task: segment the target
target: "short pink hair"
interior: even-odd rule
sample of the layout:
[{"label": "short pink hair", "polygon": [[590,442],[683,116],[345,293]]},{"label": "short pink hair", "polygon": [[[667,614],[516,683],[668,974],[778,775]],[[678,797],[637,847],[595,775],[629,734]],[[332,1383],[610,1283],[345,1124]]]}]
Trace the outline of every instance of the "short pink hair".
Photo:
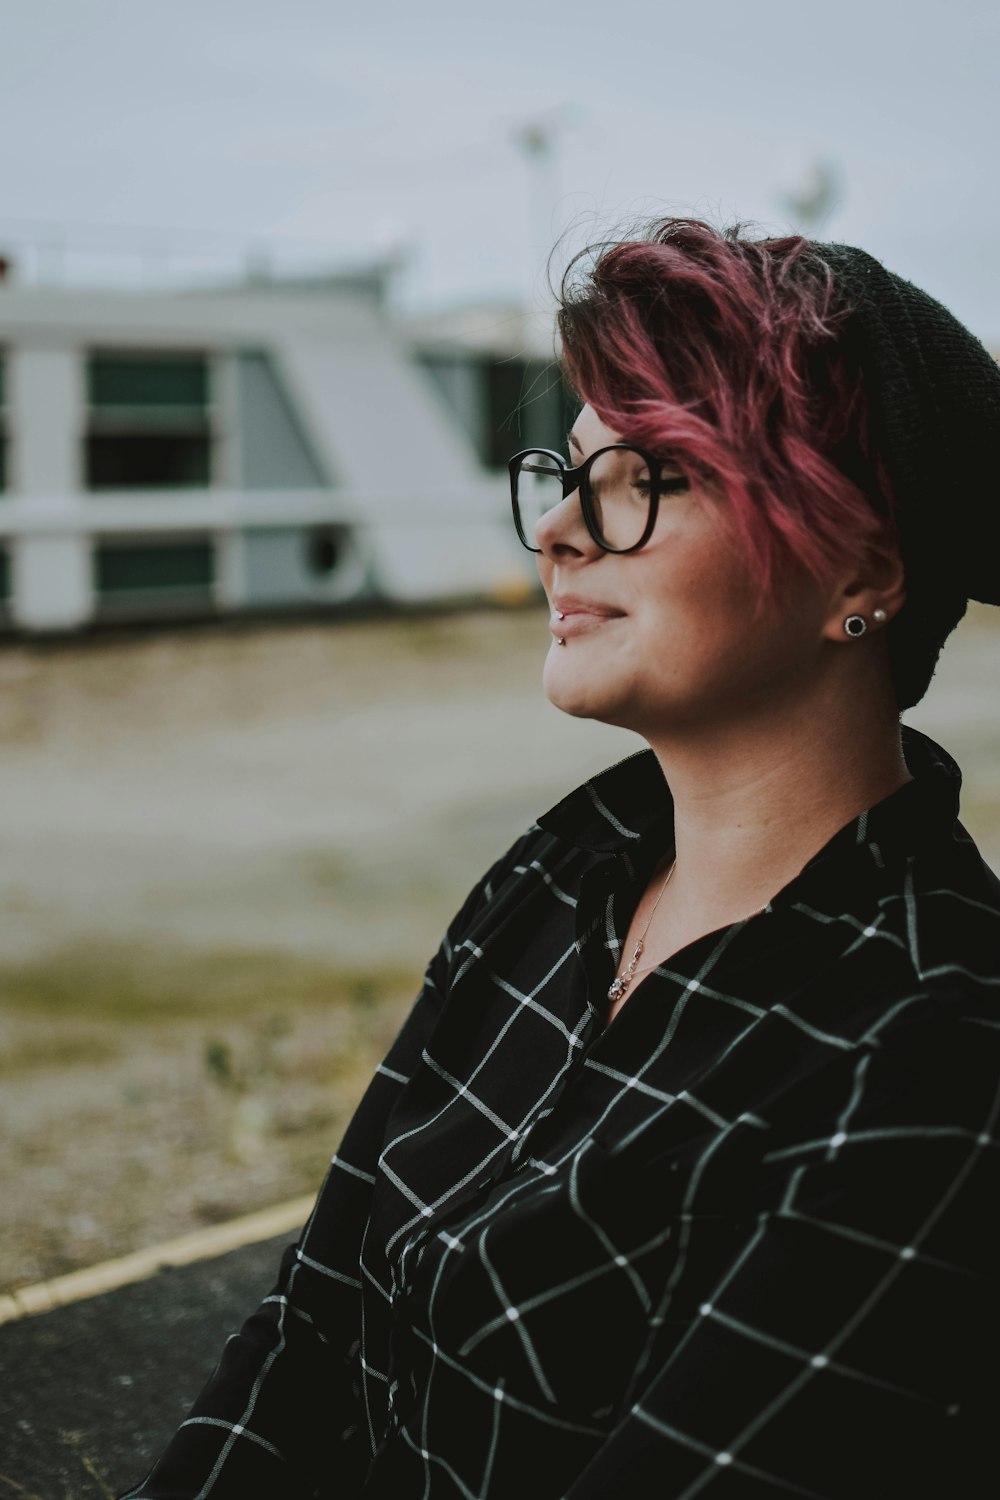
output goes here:
[{"label": "short pink hair", "polygon": [[559,321],[566,375],[578,395],[620,437],[673,460],[694,480],[709,483],[723,493],[726,513],[745,547],[762,599],[795,560],[820,579],[859,558],[892,513],[892,499],[883,467],[869,450],[867,401],[860,373],[838,340],[838,330],[850,310],[839,300],[831,271],[811,243],[799,236],[757,240],[742,238],[739,227],[721,232],[698,220],[671,217],[650,224],[643,237],[595,247],[574,258],[563,280]]}]

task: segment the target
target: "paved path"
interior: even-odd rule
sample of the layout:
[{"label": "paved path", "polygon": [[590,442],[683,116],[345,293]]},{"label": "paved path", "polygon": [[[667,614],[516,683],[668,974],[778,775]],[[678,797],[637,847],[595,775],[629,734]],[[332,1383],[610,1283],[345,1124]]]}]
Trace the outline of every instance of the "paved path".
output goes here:
[{"label": "paved path", "polygon": [[255,1244],[209,1261],[162,1271],[153,1278],[47,1313],[0,1326],[0,1500],[106,1500],[140,1479],[176,1427],[216,1361],[225,1340],[272,1287],[283,1246],[295,1237],[292,1233]]}]

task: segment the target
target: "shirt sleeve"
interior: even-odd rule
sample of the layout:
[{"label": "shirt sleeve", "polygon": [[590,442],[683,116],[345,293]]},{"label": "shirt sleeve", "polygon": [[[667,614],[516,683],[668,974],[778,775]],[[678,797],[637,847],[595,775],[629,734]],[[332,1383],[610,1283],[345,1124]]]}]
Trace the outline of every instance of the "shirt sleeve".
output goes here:
[{"label": "shirt sleeve", "polygon": [[224,1348],[221,1360],[161,1458],[143,1482],[119,1500],[244,1500],[251,1494],[281,1495],[283,1500],[346,1500],[359,1492],[371,1454],[355,1369],[361,1337],[360,1248],[369,1216],[371,1192],[389,1115],[415,1069],[444,1003],[453,953],[472,918],[489,902],[498,882],[525,843],[523,838],[472,890],[427,969],[423,986],[409,1017],[365,1093],[329,1169],[300,1240],[285,1251],[275,1287]]},{"label": "shirt sleeve", "polygon": [[[787,1136],[767,1154],[745,1222],[728,1224],[693,1210],[679,1226],[679,1267],[643,1377],[621,1421],[571,1488],[566,1500],[657,1495],[674,1500],[763,1500],[780,1495],[865,1500],[995,1494],[994,1434],[997,1394],[1000,1143],[997,1139],[1000,1032],[996,1018],[941,1016],[949,1007],[918,1001],[913,1016],[890,1028],[860,1059],[852,1054],[815,1092],[831,1102],[823,1126]],[[697,1262],[711,1257],[714,1245],[718,1269],[708,1289],[697,1281]]]}]

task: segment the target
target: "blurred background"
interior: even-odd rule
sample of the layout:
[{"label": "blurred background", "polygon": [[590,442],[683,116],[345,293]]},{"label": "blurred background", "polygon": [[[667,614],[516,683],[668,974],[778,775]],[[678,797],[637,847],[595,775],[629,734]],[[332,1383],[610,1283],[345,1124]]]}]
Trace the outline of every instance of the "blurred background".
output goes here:
[{"label": "blurred background", "polygon": [[[548,636],[531,565],[509,526],[505,460],[518,446],[559,446],[572,415],[554,358],[547,256],[556,275],[574,248],[651,213],[683,212],[860,243],[943,300],[994,350],[1000,349],[1000,201],[994,191],[1000,10],[963,0],[642,4],[369,5],[263,0],[33,0],[0,14],[0,882],[0,1293],[306,1193],[316,1186],[356,1096],[406,1010],[443,928],[468,888],[532,818],[588,773],[633,748],[629,735],[559,717],[538,687]],[[981,609],[960,628],[925,705],[907,717],[941,738],[966,767],[966,820],[993,864],[1000,864],[1000,720],[996,700],[998,625]]]}]

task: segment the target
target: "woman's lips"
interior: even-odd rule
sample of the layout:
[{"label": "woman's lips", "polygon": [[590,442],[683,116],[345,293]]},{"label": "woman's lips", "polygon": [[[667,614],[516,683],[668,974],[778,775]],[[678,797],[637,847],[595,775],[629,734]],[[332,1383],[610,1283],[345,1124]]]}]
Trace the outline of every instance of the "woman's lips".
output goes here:
[{"label": "woman's lips", "polygon": [[566,607],[553,609],[550,619],[549,627],[551,632],[556,639],[566,638],[587,632],[612,620],[624,617],[623,613],[610,608],[567,601]]}]

